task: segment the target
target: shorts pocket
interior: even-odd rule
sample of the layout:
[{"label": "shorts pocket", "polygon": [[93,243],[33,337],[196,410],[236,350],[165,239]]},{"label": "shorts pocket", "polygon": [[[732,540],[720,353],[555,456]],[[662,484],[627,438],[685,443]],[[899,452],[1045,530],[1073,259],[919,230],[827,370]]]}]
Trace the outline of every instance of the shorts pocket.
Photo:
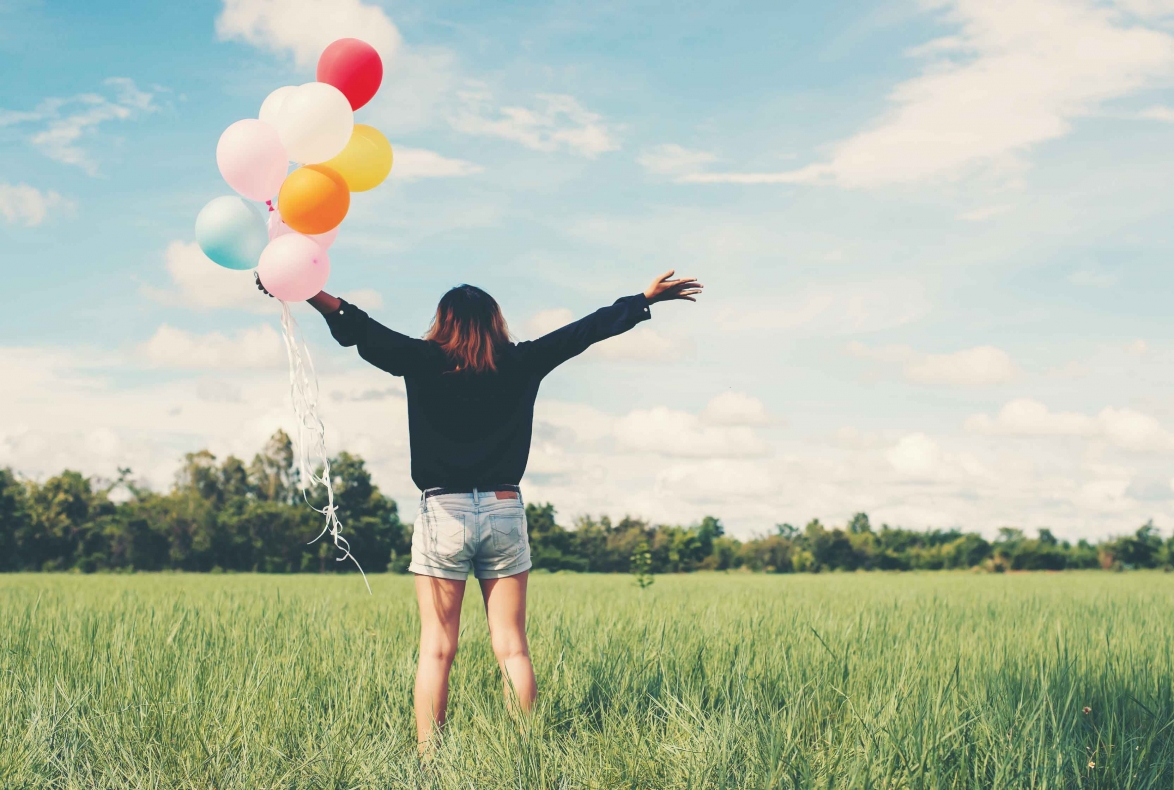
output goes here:
[{"label": "shorts pocket", "polygon": [[464,515],[440,511],[426,514],[426,524],[429,540],[429,551],[438,558],[453,559],[460,555],[465,546],[465,522]]},{"label": "shorts pocket", "polygon": [[495,514],[491,516],[491,526],[493,545],[495,553],[499,558],[508,562],[513,561],[522,554],[528,542],[526,534],[525,520],[522,511],[511,513]]}]

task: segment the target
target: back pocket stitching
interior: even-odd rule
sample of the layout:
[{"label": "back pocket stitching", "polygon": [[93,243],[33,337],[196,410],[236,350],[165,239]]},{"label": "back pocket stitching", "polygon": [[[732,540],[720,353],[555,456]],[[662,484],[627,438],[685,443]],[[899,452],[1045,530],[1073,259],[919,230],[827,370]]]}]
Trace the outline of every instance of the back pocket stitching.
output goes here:
[{"label": "back pocket stitching", "polygon": [[465,514],[444,512],[444,521],[450,520],[460,526],[459,537],[454,529],[451,536],[452,542],[456,544],[454,550],[450,553],[441,553],[441,526],[442,520],[439,512],[432,512],[430,516],[429,530],[431,539],[431,553],[438,557],[447,558],[454,558],[459,555],[464,548],[466,525]]},{"label": "back pocket stitching", "polygon": [[[525,539],[525,523],[523,514],[493,514],[491,518],[491,529],[494,534],[494,540],[497,544],[497,553],[508,557],[512,560],[521,555],[523,550],[522,546]],[[507,520],[512,522],[517,526],[513,529],[499,529],[499,523]],[[514,539],[508,539],[512,532]]]}]

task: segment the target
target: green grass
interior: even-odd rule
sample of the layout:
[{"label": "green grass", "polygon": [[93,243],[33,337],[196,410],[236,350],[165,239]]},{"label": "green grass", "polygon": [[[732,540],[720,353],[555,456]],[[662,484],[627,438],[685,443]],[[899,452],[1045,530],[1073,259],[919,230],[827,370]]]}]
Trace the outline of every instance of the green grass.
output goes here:
[{"label": "green grass", "polygon": [[470,584],[445,739],[433,763],[421,770],[415,756],[411,704],[417,621],[410,577],[373,577],[370,598],[357,577],[169,575],[104,576],[0,575],[0,788],[335,788],[368,787],[508,788],[899,787],[951,788],[1174,787],[1174,574],[1089,572],[1053,575],[855,574],[788,576],[702,574],[666,577],[640,592],[629,577],[537,574],[531,585],[531,641],[541,696],[534,720],[520,728],[505,712],[476,587]]}]

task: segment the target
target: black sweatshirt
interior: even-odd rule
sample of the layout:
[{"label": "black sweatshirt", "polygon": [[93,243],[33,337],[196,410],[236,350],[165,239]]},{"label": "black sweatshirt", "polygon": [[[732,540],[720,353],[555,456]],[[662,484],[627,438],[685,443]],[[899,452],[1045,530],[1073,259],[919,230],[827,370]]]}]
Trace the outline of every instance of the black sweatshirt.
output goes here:
[{"label": "black sweatshirt", "polygon": [[339,309],[325,317],[333,336],[344,347],[356,346],[361,357],[377,367],[405,379],[408,405],[412,479],[421,490],[436,487],[489,489],[500,484],[518,484],[525,471],[530,448],[535,400],[542,379],[561,363],[585,351],[592,344],[624,332],[652,316],[644,294],[618,299],[614,304],[531,342],[512,343],[498,354],[496,373],[455,372],[453,363],[436,343],[401,335],[376,322],[363,311],[344,301]]}]

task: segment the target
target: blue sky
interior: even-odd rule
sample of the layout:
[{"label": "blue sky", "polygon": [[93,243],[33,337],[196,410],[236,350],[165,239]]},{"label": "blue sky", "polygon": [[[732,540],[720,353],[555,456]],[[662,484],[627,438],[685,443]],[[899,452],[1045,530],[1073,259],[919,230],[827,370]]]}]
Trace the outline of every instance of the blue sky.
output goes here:
[{"label": "blue sky", "polygon": [[[179,454],[202,447],[249,457],[272,430],[292,422],[275,314],[243,275],[217,269],[192,244],[194,215],[211,197],[231,193],[215,169],[218,133],[256,110],[271,89],[312,80],[317,53],[334,38],[355,34],[379,48],[387,66],[381,94],[355,118],[385,131],[397,153],[390,181],[356,197],[334,249],[330,291],[345,294],[395,329],[419,335],[444,289],[467,280],[496,294],[519,338],[533,335],[641,288],[668,267],[707,283],[701,304],[655,306],[653,321],[556,372],[544,385],[526,494],[556,503],[565,521],[584,511],[686,522],[714,512],[741,535],[817,516],[834,524],[863,509],[878,520],[918,527],[1049,527],[1070,538],[1122,532],[1151,517],[1166,526],[1174,515],[1174,403],[1169,308],[1174,119],[1174,5],[1169,0],[742,4],[378,3],[373,0],[230,0],[184,4],[4,2],[0,2],[0,53],[11,75],[0,95],[0,226],[9,309],[0,314],[0,463],[40,477],[68,466],[107,476],[124,464],[155,486],[168,486]],[[299,313],[320,370],[330,448],[358,450],[411,517],[402,386],[333,345],[316,315]]]}]

